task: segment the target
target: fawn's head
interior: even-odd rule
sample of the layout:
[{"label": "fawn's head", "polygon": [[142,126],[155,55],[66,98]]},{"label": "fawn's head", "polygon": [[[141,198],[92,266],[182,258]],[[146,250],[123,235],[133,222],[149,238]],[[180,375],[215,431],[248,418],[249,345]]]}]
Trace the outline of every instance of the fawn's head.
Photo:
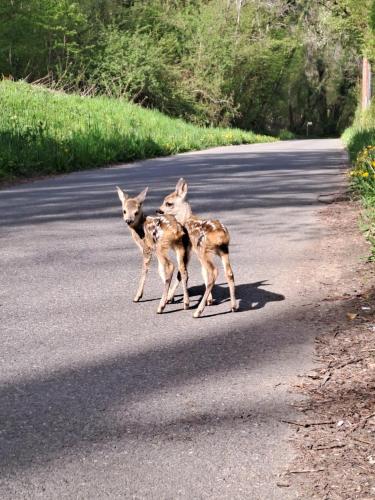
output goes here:
[{"label": "fawn's head", "polygon": [[124,221],[131,227],[136,227],[142,222],[143,218],[143,214],[142,205],[146,197],[148,186],[140,193],[135,197],[132,198],[119,187],[117,186],[118,195],[122,204],[123,216]]},{"label": "fawn's head", "polygon": [[191,212],[190,206],[186,198],[188,187],[187,182],[182,178],[180,178],[176,186],[175,191],[165,197],[162,204],[157,212],[161,214],[166,214],[175,216],[178,221],[183,224],[187,221],[185,220],[191,216]]}]

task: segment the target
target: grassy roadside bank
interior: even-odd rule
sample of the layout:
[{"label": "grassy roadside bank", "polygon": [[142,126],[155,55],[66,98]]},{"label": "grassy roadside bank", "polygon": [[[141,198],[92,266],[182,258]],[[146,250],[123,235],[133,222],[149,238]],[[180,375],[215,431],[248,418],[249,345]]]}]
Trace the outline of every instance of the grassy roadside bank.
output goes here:
[{"label": "grassy roadside bank", "polygon": [[0,181],[8,181],[42,175],[56,174],[118,162],[175,154],[181,152],[222,145],[275,141],[275,138],[255,134],[237,129],[201,128],[177,119],[172,119],[157,111],[148,110],[125,101],[103,97],[84,97],[56,92],[21,82],[1,81],[0,86],[0,107],[2,111],[0,118]]},{"label": "grassy roadside bank", "polygon": [[375,261],[375,101],[373,101],[371,107],[364,112],[358,112],[352,126],[345,131],[342,137],[347,146],[353,167],[350,173],[351,177],[351,185],[355,193],[359,195],[362,201],[364,208],[362,219],[362,227],[368,240],[371,244],[371,251],[370,260]]},{"label": "grassy roadside bank", "polygon": [[351,160],[355,161],[359,153],[367,146],[375,145],[375,101],[373,101],[370,107],[364,112],[358,111],[351,127],[347,128],[342,135],[343,140],[347,146]]}]

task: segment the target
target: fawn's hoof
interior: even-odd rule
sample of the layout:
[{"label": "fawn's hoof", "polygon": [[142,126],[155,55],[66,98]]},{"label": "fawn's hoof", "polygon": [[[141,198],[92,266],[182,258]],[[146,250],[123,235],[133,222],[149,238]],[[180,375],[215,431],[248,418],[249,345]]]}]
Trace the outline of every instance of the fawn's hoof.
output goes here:
[{"label": "fawn's hoof", "polygon": [[231,312],[237,312],[239,310],[239,306],[236,306],[231,308]]},{"label": "fawn's hoof", "polygon": [[199,309],[195,311],[193,315],[194,318],[199,318],[201,316],[202,312],[203,311],[200,311]]},{"label": "fawn's hoof", "polygon": [[159,306],[157,310],[157,314],[162,314],[165,308],[165,306],[163,307]]},{"label": "fawn's hoof", "polygon": [[133,298],[133,302],[135,302],[135,303],[140,301],[142,297],[142,294],[141,296],[137,296]]},{"label": "fawn's hoof", "polygon": [[190,308],[190,304],[188,303],[184,303],[184,310],[188,310]]},{"label": "fawn's hoof", "polygon": [[209,306],[213,305],[213,301],[214,303],[213,299],[208,299],[207,302],[207,306]]}]

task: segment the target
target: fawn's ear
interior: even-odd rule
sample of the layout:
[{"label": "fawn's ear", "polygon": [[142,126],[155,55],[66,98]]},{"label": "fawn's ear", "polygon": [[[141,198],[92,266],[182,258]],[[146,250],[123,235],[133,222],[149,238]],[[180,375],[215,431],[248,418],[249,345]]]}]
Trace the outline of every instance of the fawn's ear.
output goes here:
[{"label": "fawn's ear", "polygon": [[177,183],[176,188],[177,195],[184,199],[186,195],[188,190],[188,186],[186,181],[182,178],[181,177]]},{"label": "fawn's ear", "polygon": [[128,197],[128,196],[120,187],[116,186],[117,191],[119,198],[122,203],[125,202]]},{"label": "fawn's ear", "polygon": [[143,203],[146,197],[148,191],[148,187],[147,186],[144,190],[135,197],[137,201],[141,204]]}]

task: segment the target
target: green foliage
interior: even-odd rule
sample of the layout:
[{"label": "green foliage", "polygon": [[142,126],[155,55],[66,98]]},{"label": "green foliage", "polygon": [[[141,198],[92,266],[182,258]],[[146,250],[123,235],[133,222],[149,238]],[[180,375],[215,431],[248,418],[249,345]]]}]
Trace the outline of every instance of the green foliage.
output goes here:
[{"label": "green foliage", "polygon": [[342,137],[348,148],[349,153],[354,165],[350,173],[352,190],[360,196],[365,210],[362,217],[362,227],[371,246],[371,253],[370,260],[375,261],[375,101],[373,101],[371,107],[363,112],[358,111],[353,125],[345,131]]},{"label": "green foliage", "polygon": [[361,218],[361,222],[360,226],[367,240],[371,244],[370,253],[368,260],[375,263],[375,196],[374,192],[372,192],[362,196],[362,200],[364,208]]},{"label": "green foliage", "polygon": [[354,168],[350,171],[350,175],[352,178],[352,182],[355,188],[359,191],[365,193],[371,193],[375,194],[375,145],[373,146],[367,146],[358,154],[354,164]]},{"label": "green foliage", "polygon": [[270,141],[275,139],[235,129],[201,128],[177,119],[170,118],[157,111],[146,110],[125,100],[103,97],[83,97],[76,95],[69,95],[20,82],[2,81],[0,85],[0,106],[2,110],[0,117],[0,181],[36,175],[54,174],[117,162],[166,155],[213,146]]},{"label": "green foliage", "polygon": [[0,59],[1,63],[0,70],[5,75],[12,75],[17,78],[28,76],[32,79],[43,76],[50,70],[56,70],[60,67],[67,67],[80,51],[80,34],[86,29],[87,19],[78,2],[67,0],[14,0],[6,2],[2,2],[0,6]]},{"label": "green foliage", "polygon": [[280,141],[281,140],[292,140],[296,138],[296,135],[289,131],[290,130],[282,129],[279,134]]},{"label": "green foliage", "polygon": [[374,65],[375,63],[375,0],[372,0],[372,2],[370,14],[369,25],[368,36],[366,42],[366,51],[365,49],[366,54]]},{"label": "green foliage", "polygon": [[315,2],[304,0],[243,1],[239,10],[236,0],[97,0],[11,0],[0,3],[0,74],[30,81],[41,79],[54,88],[76,93],[122,97],[150,108],[156,108],[172,116],[181,117],[198,125],[233,126],[269,133],[286,129],[298,134],[304,133],[307,121],[313,121],[313,135],[331,135],[339,133],[351,122],[356,105],[359,58],[364,53],[373,58],[374,40],[370,30],[375,11],[374,0],[331,0]]},{"label": "green foliage", "polygon": [[375,101],[373,101],[371,105],[367,110],[363,111],[358,110],[354,121],[351,127],[347,128],[344,132],[342,137],[347,146],[351,160],[355,161],[360,152],[368,146],[372,146],[375,145]]},{"label": "green foliage", "polygon": [[111,25],[103,30],[99,44],[102,48],[100,58],[93,60],[89,69],[88,81],[99,93],[117,97],[124,97],[152,108],[156,107],[161,111],[177,116],[186,116],[190,108],[189,98],[184,93],[183,87],[179,85],[181,76],[178,70],[173,65],[173,56],[168,52],[167,41],[157,43],[145,29],[140,28],[136,32],[122,31]]}]

